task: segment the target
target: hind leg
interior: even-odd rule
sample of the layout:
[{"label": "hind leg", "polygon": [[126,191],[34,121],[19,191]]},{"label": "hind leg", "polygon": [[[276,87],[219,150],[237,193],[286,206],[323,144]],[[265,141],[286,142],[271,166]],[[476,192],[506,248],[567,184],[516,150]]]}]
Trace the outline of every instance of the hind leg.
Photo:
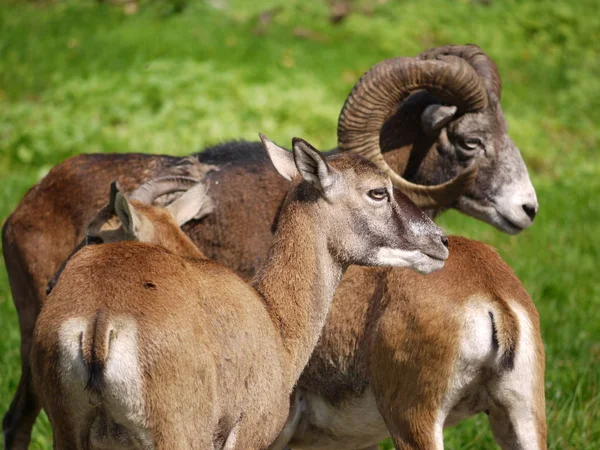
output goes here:
[{"label": "hind leg", "polygon": [[[21,376],[17,391],[3,420],[4,446],[5,450],[26,450],[30,442],[32,429],[41,408],[40,403],[33,386],[30,361],[30,351],[35,321],[39,311],[39,301],[37,297],[12,289],[19,316],[19,322],[21,334]],[[16,299],[28,300],[17,303]]]},{"label": "hind leg", "polygon": [[26,450],[30,442],[32,429],[41,408],[37,396],[33,390],[30,367],[28,360],[24,360],[22,366],[22,374],[16,394],[3,420],[4,446],[5,450]]},{"label": "hind leg", "polygon": [[65,424],[52,424],[53,434],[53,450],[82,450],[82,442],[78,444],[75,436],[75,432],[70,427]]},{"label": "hind leg", "polygon": [[276,439],[268,448],[268,450],[284,450],[289,449],[288,445],[291,440],[306,409],[306,396],[301,388],[296,387],[292,395],[290,405],[290,412],[287,420],[283,428]]},{"label": "hind leg", "polygon": [[432,416],[429,412],[421,411],[422,414],[416,411],[409,412],[405,411],[408,414],[400,415],[396,415],[388,427],[390,431],[395,448],[401,450],[444,450],[443,435],[443,427]]},{"label": "hind leg", "polygon": [[490,415],[489,417],[494,437],[502,449],[507,450],[541,450],[546,448],[545,435],[543,438],[539,432],[539,425],[536,416],[528,405],[518,402],[507,407],[497,406],[490,408]]},{"label": "hind leg", "polygon": [[519,310],[517,310],[521,330],[521,334],[513,368],[503,373],[489,385],[488,390],[492,399],[489,417],[495,439],[503,449],[508,450],[518,449],[537,450],[546,449],[546,425],[544,379],[545,365],[545,356],[542,341],[539,332],[539,323],[537,317],[528,317]]},{"label": "hind leg", "polygon": [[[409,450],[443,450],[443,426],[445,422],[448,408],[444,406],[448,382],[453,372],[452,358],[447,355],[454,355],[454,344],[452,339],[439,339],[440,333],[449,337],[456,325],[446,311],[437,307],[437,303],[433,299],[431,305],[424,301],[417,308],[429,308],[426,322],[413,308],[413,304],[409,302],[390,302],[379,321],[371,349],[371,384],[379,411],[389,431],[396,449]],[[389,296],[393,298],[395,285],[389,285]],[[399,293],[398,298],[404,295]]]},{"label": "hind leg", "polygon": [[[546,449],[546,420],[544,408],[543,389],[543,378],[542,376],[541,395],[540,399],[539,389],[534,389],[539,383],[526,383],[527,378],[513,380],[501,383],[500,392],[494,392],[494,401],[489,410],[489,418],[494,437],[503,450],[539,450]],[[534,388],[527,388],[528,384]]]},{"label": "hind leg", "polygon": [[381,376],[375,372],[373,387],[378,408],[389,431],[396,449],[405,450],[443,450],[443,425],[446,417],[441,408],[442,402],[441,395],[443,391],[434,389],[442,384],[432,378],[441,373],[435,370],[427,370],[427,364],[418,364],[426,370],[420,371],[418,366],[414,366],[410,363],[399,363],[399,358],[386,361],[385,367],[391,372],[403,373],[407,377],[399,382],[395,377]]}]

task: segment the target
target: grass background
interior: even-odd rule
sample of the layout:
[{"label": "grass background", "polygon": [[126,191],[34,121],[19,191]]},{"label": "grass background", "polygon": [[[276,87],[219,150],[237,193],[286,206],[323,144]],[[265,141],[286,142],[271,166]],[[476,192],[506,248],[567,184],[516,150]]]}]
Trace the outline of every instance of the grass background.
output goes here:
[{"label": "grass background", "polygon": [[[534,226],[517,237],[505,236],[486,225],[450,211],[439,220],[448,232],[482,240],[496,246],[526,286],[540,311],[547,354],[546,386],[549,444],[552,449],[600,449],[600,284],[596,270],[600,255],[600,205],[600,167],[596,153],[600,138],[600,17],[596,0],[483,0],[354,1],[355,12],[338,24],[331,24],[326,1],[279,0],[145,1],[127,5],[104,5],[91,0],[28,3],[3,0],[0,7],[0,220],[8,216],[27,189],[64,158],[82,152],[146,152],[184,155],[221,141],[234,138],[256,139],[258,130],[283,143],[299,134],[323,149],[335,146],[337,116],[350,89],[362,73],[381,59],[402,55],[414,55],[427,48],[448,43],[478,43],[497,61],[504,82],[503,103],[512,135],[527,162],[541,204]],[[0,270],[0,415],[6,412],[19,378],[19,331],[4,266]],[[477,417],[445,432],[446,448],[482,449],[494,447],[485,417]],[[36,425],[32,449],[51,448],[51,430],[44,417]],[[259,14],[276,9],[269,24]]]}]

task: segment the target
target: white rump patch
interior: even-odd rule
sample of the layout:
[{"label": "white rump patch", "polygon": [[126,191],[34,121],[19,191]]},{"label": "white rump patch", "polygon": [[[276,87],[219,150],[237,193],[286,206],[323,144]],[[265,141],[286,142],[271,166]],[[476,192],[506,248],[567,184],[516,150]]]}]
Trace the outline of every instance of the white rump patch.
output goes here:
[{"label": "white rump patch", "polygon": [[78,387],[81,391],[86,385],[88,372],[85,363],[82,358],[81,351],[81,336],[85,333],[87,326],[87,320],[81,317],[67,319],[60,327],[58,333],[59,337],[60,369],[61,379],[65,385],[70,388]]},{"label": "white rump patch", "polygon": [[107,397],[105,401],[111,406],[107,408],[118,422],[127,421],[134,423],[140,423],[144,422],[142,379],[138,358],[137,328],[134,320],[123,317],[112,318],[110,328],[114,330],[106,365],[104,379],[106,390],[102,395]]},{"label": "white rump patch", "polygon": [[[87,366],[81,353],[81,341],[87,330],[87,324],[92,318],[78,318],[70,318],[62,324],[59,330],[60,362],[61,379],[69,398],[70,414],[76,417],[83,418],[91,408],[101,406],[102,412],[89,430],[90,444],[95,448],[121,448],[128,439],[121,433],[126,431],[132,440],[143,443],[147,449],[152,447],[152,441],[145,426],[146,416],[144,408],[143,383],[138,357],[137,326],[133,319],[125,317],[111,317],[109,326],[112,336],[106,361],[100,397],[97,401],[91,402],[90,393],[85,390],[89,375]],[[106,432],[106,421],[122,426],[120,435],[112,436]],[[86,435],[88,430],[79,430]]]},{"label": "white rump patch", "polygon": [[493,308],[489,300],[484,297],[472,296],[457,313],[460,314],[460,338],[458,351],[443,399],[442,408],[438,413],[437,426],[440,431],[444,427],[453,426],[483,409],[487,409],[489,400],[485,385],[479,378],[484,368],[492,366],[496,354],[492,340],[493,332],[492,323],[489,313]]}]

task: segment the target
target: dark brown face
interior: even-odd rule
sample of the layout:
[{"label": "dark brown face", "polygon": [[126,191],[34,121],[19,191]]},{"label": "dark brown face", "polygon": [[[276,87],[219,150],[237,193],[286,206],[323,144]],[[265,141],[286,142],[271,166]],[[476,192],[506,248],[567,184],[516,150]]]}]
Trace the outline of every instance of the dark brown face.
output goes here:
[{"label": "dark brown face", "polygon": [[102,208],[90,223],[86,230],[86,234],[84,238],[64,261],[55,274],[49,281],[46,288],[46,294],[49,295],[54,288],[61,274],[69,260],[82,248],[88,245],[96,245],[108,242],[113,242],[127,240],[120,220],[115,211],[114,204],[110,203]]},{"label": "dark brown face", "polygon": [[[506,233],[516,233],[531,225],[538,208],[537,200],[519,151],[509,137],[500,104],[501,80],[496,64],[479,46],[468,44],[437,47],[425,51],[415,57],[399,57],[380,62],[363,75],[351,92],[342,110],[338,123],[338,143],[340,150],[358,153],[372,160],[390,176],[395,185],[409,195],[418,205],[434,215],[450,207],[489,223]],[[480,165],[472,164],[480,159]]]},{"label": "dark brown face", "polygon": [[515,234],[531,225],[538,209],[537,197],[529,177],[527,169],[519,151],[509,136],[504,115],[498,103],[490,102],[491,106],[481,112],[465,114],[451,121],[441,129],[433,151],[429,151],[427,169],[416,171],[413,181],[422,184],[439,184],[450,179],[471,164],[479,162],[478,176],[468,190],[456,200],[453,207],[466,214],[484,221],[509,234]]},{"label": "dark brown face", "polygon": [[325,194],[327,198],[326,209],[331,216],[329,220],[335,224],[329,238],[329,244],[344,261],[350,264],[367,265],[384,265],[398,267],[409,267],[424,273],[428,273],[441,268],[448,256],[447,239],[441,229],[437,226],[403,194],[393,188],[390,179],[373,164],[361,158],[346,154],[329,158],[328,162],[334,175],[335,181],[330,190]]},{"label": "dark brown face", "polygon": [[121,222],[115,210],[113,205],[107,205],[102,208],[95,218],[91,221],[86,230],[86,245],[97,244],[127,240],[124,234]]}]

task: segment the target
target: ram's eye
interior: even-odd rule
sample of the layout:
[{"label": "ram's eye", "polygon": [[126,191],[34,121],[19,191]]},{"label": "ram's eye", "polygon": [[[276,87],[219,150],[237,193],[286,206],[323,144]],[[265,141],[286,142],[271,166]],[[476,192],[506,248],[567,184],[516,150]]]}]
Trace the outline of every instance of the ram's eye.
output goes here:
[{"label": "ram's eye", "polygon": [[384,188],[379,188],[377,189],[373,189],[368,192],[369,197],[374,200],[379,201],[384,200],[388,198],[388,193],[386,189]]},{"label": "ram's eye", "polygon": [[463,149],[469,151],[475,150],[476,149],[482,145],[482,141],[480,138],[476,137],[459,137],[458,140],[458,145]]},{"label": "ram's eye", "polygon": [[92,235],[86,234],[86,245],[94,245],[101,244],[103,243],[103,239],[101,237]]}]

